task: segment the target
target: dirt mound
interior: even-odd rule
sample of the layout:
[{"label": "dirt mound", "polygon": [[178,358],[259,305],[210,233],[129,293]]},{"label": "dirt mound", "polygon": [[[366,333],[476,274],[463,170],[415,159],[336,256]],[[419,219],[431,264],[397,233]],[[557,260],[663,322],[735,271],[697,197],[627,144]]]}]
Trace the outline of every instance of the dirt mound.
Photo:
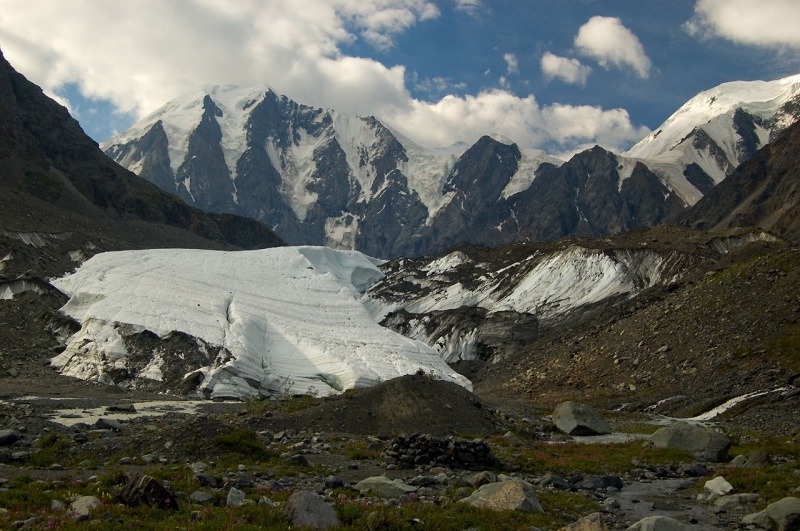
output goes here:
[{"label": "dirt mound", "polygon": [[480,435],[497,430],[498,419],[475,395],[460,386],[421,375],[409,375],[390,380],[367,389],[353,390],[325,400],[316,406],[281,417],[261,419],[257,424],[264,429],[294,429],[374,435],[390,435],[424,433],[440,436],[455,435]]}]

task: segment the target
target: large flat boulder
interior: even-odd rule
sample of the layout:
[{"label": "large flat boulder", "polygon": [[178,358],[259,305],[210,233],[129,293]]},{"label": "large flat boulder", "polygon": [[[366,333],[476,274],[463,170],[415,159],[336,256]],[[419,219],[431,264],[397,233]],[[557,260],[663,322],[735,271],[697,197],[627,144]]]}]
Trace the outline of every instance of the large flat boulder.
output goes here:
[{"label": "large flat boulder", "polygon": [[671,426],[660,428],[648,440],[655,446],[661,448],[677,448],[692,452],[699,459],[707,461],[720,462],[727,460],[731,442],[727,437],[716,431],[697,425],[684,422],[679,422]]},{"label": "large flat boulder", "polygon": [[355,489],[364,494],[371,493],[379,497],[392,498],[399,497],[419,489],[417,487],[406,484],[399,480],[393,480],[385,476],[374,476],[363,480],[355,485]]},{"label": "large flat boulder", "polygon": [[544,513],[543,509],[540,504],[531,485],[524,481],[515,479],[485,485],[474,492],[468,497],[459,501],[476,507],[497,510],[514,510],[518,511]]},{"label": "large flat boulder", "polygon": [[322,497],[308,491],[297,491],[288,498],[284,509],[284,513],[291,522],[293,526],[320,530],[341,527],[341,524],[333,508],[328,505]]},{"label": "large flat boulder", "polygon": [[570,435],[577,436],[587,436],[609,434],[613,431],[598,410],[585,404],[568,401],[560,404],[555,408],[552,417],[553,424],[560,430]]},{"label": "large flat boulder", "polygon": [[795,515],[800,515],[800,499],[795,497],[787,497],[768,505],[765,510],[745,516],[741,522],[745,525],[755,525],[764,529],[778,529],[786,519],[791,519]]}]

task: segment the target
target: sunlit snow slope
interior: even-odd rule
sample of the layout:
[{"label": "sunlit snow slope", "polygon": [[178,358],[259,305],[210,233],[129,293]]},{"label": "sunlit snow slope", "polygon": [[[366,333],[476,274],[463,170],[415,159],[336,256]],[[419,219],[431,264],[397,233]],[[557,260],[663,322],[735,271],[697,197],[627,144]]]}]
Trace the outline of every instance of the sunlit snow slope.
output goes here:
[{"label": "sunlit snow slope", "polygon": [[[53,360],[53,365],[66,375],[103,381],[130,362],[126,336],[146,329],[162,338],[179,331],[195,338],[203,347],[222,347],[221,354],[201,368],[204,377],[198,390],[211,398],[279,394],[284,392],[329,394],[355,387],[367,386],[421,369],[471,389],[470,381],[453,372],[431,348],[383,328],[374,321],[358,299],[369,286],[383,277],[374,260],[355,251],[337,251],[321,247],[291,247],[242,252],[219,252],[195,250],[148,250],[97,254],[74,273],[51,283],[70,297],[62,311],[79,322],[83,328],[70,339],[65,351]],[[138,377],[161,380],[164,360],[155,355]],[[185,373],[197,368],[186,366]]]},{"label": "sunlit snow slope", "polygon": [[[687,204],[693,204],[708,191],[710,187],[722,181],[740,164],[773,139],[777,134],[797,120],[800,100],[800,74],[772,81],[738,81],[726,83],[700,93],[687,102],[654,131],[623,155],[641,161],[668,183]],[[692,167],[697,175],[700,169],[706,175],[692,179]]]}]

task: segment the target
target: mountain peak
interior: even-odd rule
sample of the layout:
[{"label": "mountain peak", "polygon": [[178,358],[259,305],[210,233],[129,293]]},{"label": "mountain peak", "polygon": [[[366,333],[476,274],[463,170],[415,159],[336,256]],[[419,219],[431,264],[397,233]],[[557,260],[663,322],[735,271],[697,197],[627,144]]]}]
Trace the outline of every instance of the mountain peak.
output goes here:
[{"label": "mountain peak", "polygon": [[697,127],[710,122],[721,115],[733,114],[739,107],[758,117],[767,119],[772,117],[784,104],[800,92],[800,74],[772,81],[736,81],[724,83],[696,95],[682,106],[659,127],[625,153],[624,156],[646,159],[660,155],[675,147]]}]

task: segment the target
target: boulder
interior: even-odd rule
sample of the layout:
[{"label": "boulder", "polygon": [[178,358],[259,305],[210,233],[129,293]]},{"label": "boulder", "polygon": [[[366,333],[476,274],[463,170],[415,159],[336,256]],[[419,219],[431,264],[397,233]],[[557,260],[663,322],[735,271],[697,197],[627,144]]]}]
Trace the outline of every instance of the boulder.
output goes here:
[{"label": "boulder", "polygon": [[539,486],[546,487],[552,487],[558,490],[563,490],[567,491],[572,489],[571,484],[565,480],[555,475],[551,474],[547,474],[541,478],[537,482]]},{"label": "boulder", "polygon": [[651,516],[640,520],[627,528],[627,531],[690,531],[692,528],[672,518],[664,516]]},{"label": "boulder", "polygon": [[375,476],[363,480],[355,485],[355,489],[363,494],[372,493],[378,497],[394,498],[402,496],[411,492],[417,491],[417,487],[406,484],[398,480],[392,480],[385,476]]},{"label": "boulder", "polygon": [[228,492],[226,503],[226,507],[239,507],[243,505],[246,499],[246,496],[244,492],[232,486]]},{"label": "boulder", "polygon": [[562,527],[559,531],[608,531],[608,528],[603,518],[601,513],[592,513],[567,526]]},{"label": "boulder", "polygon": [[20,432],[16,430],[5,429],[0,431],[0,446],[10,446],[22,438]]},{"label": "boulder", "polygon": [[677,448],[692,452],[698,459],[716,462],[726,461],[731,443],[729,439],[719,432],[686,422],[679,422],[671,426],[660,428],[648,440],[655,446],[661,448]]},{"label": "boulder", "polygon": [[722,476],[718,476],[704,483],[703,489],[705,494],[710,497],[718,497],[726,495],[730,493],[734,490],[733,486]]},{"label": "boulder", "polygon": [[497,510],[514,510],[526,512],[545,513],[536,497],[533,487],[527,482],[516,479],[487,484],[483,486],[468,497],[459,501],[459,503],[467,503],[475,507]]},{"label": "boulder", "polygon": [[734,508],[747,503],[754,503],[758,501],[760,497],[758,494],[752,493],[744,493],[740,494],[724,495],[717,498],[714,502],[714,507],[715,511],[728,511]]},{"label": "boulder", "polygon": [[116,432],[122,431],[122,426],[120,422],[114,419],[103,417],[97,420],[93,426],[97,429],[103,429],[112,430]]},{"label": "boulder", "polygon": [[193,503],[201,505],[216,505],[216,497],[208,492],[200,491],[193,491],[189,496],[189,500]]},{"label": "boulder", "polygon": [[157,480],[147,475],[137,476],[130,480],[116,498],[119,502],[132,507],[140,505],[145,505],[162,509],[178,509],[177,499]]},{"label": "boulder", "polygon": [[341,524],[334,510],[325,502],[323,498],[308,491],[297,491],[289,497],[285,505],[284,512],[285,516],[289,519],[292,525],[298,528],[310,528],[319,530],[340,527]]},{"label": "boulder", "polygon": [[585,436],[610,434],[612,431],[610,427],[599,411],[592,407],[584,404],[568,401],[560,404],[555,408],[552,417],[553,424],[560,430],[572,436]]},{"label": "boulder", "polygon": [[493,472],[487,471],[483,471],[475,474],[469,478],[468,482],[475,488],[479,488],[486,484],[493,483],[497,481],[497,476]]},{"label": "boulder", "polygon": [[793,497],[787,497],[769,505],[763,511],[745,516],[741,522],[745,525],[755,525],[764,529],[779,529],[784,520],[792,521],[793,515],[800,515],[800,499]]},{"label": "boulder", "polygon": [[82,496],[74,500],[70,505],[70,514],[75,518],[81,520],[87,519],[91,510],[95,507],[100,504],[100,499],[94,496]]}]

